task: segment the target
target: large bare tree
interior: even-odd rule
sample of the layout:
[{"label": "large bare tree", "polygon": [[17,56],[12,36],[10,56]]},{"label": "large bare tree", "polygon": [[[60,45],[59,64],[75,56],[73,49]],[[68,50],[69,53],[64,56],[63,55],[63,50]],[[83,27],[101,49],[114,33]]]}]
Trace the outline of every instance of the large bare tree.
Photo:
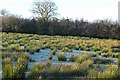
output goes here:
[{"label": "large bare tree", "polygon": [[33,2],[33,6],[34,4],[32,11],[33,13],[37,15],[38,18],[41,18],[45,20],[48,20],[55,16],[56,16],[57,12],[56,14],[57,7],[55,3],[50,0],[41,0]]},{"label": "large bare tree", "polygon": [[3,16],[8,15],[8,11],[6,9],[2,9],[1,11],[0,9],[0,14]]}]

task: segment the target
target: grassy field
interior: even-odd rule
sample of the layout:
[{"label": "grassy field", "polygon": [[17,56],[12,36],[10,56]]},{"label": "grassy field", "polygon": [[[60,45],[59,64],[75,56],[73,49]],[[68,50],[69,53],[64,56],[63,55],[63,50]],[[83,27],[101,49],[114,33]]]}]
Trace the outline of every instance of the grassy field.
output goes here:
[{"label": "grassy field", "polygon": [[[2,45],[0,45],[0,51],[1,49],[0,55],[2,59],[2,64],[3,78],[31,78],[35,78],[37,79],[41,77],[41,78],[45,78],[45,79],[50,78],[65,77],[63,78],[72,77],[76,77],[95,78],[119,78],[120,76],[120,72],[119,68],[120,64],[120,56],[119,58],[120,50],[120,40],[110,39],[102,39],[85,37],[69,36],[50,36],[44,35],[30,34],[12,33],[8,33],[2,32],[4,33],[0,33],[1,36],[2,34]],[[32,68],[28,69],[28,67],[30,63],[34,63]],[[53,58],[53,57],[56,57],[55,62]],[[52,64],[56,62],[57,64]]]}]

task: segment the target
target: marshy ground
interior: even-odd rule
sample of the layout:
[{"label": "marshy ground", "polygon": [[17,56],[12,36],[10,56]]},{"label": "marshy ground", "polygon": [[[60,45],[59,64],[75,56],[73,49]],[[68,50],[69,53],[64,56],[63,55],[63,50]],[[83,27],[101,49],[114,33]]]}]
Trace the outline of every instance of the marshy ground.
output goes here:
[{"label": "marshy ground", "polygon": [[1,56],[0,60],[2,63],[0,66],[1,70],[3,74],[3,78],[19,78],[23,77],[38,78],[40,77],[45,78],[54,77],[52,78],[59,77],[78,77],[97,78],[119,78],[120,74],[118,74],[120,61],[119,62],[120,46],[120,40],[110,39],[102,39],[85,37],[69,36],[51,36],[43,35],[31,34],[11,33],[6,33],[2,32],[4,33],[0,33],[2,36],[2,45],[0,45],[0,51],[1,49],[0,56]]}]

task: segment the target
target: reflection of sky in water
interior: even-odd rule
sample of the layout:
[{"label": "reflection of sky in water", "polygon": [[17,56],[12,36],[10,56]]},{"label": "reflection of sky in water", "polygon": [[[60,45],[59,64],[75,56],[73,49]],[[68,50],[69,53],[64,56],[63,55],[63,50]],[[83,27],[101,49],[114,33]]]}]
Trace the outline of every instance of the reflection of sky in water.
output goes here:
[{"label": "reflection of sky in water", "polygon": [[[34,61],[36,61],[34,62],[29,62],[28,65],[28,69],[31,69],[34,65],[36,62],[41,62],[44,62],[48,60],[48,56],[51,50],[49,49],[44,49],[40,50],[40,52],[36,52],[33,54],[29,54],[31,59]],[[64,52],[64,55],[67,56],[65,57],[69,59],[71,55],[78,56],[85,52],[90,53],[95,53],[95,52],[91,50],[89,51],[76,50],[72,50],[72,52]],[[72,64],[75,62],[65,61],[58,61],[57,55],[60,51],[61,53],[61,50],[57,50],[56,54],[54,56],[53,54],[52,60],[52,64],[54,65],[65,64],[69,64],[67,65]]]},{"label": "reflection of sky in water", "polygon": [[[43,50],[43,49],[39,51],[41,52],[36,52],[33,54],[29,54],[31,59],[35,61],[35,62],[29,62],[28,65],[28,69],[31,69],[34,65],[36,62],[44,62],[48,59],[48,56],[51,50],[49,49],[45,49]],[[57,54],[58,53],[62,50],[58,50],[55,55],[53,55],[52,59],[52,63],[53,65],[66,64],[71,64],[75,62],[69,62],[71,61],[67,62],[69,61],[58,61]],[[77,56],[81,54],[82,52],[79,50],[74,50],[71,52],[65,52],[64,55],[68,58],[72,55]]]},{"label": "reflection of sky in water", "polygon": [[34,54],[30,54],[30,58],[33,60],[38,61],[44,61],[48,59],[48,54],[49,54],[51,50],[50,49],[46,49],[44,50],[40,50],[40,52],[39,53],[35,52]]},{"label": "reflection of sky in water", "polygon": [[[43,61],[42,62],[47,60],[48,58],[48,56],[51,50],[49,49],[43,49],[45,50],[40,50],[40,52],[36,52],[33,54],[29,54],[31,59],[35,61],[41,61],[39,62]],[[82,53],[84,52],[79,50],[74,50],[71,52],[65,52],[64,55],[68,58],[72,55],[77,56],[81,54]],[[57,55],[60,51],[59,49],[56,53],[56,55],[53,55],[52,60],[53,61],[58,61]]]}]

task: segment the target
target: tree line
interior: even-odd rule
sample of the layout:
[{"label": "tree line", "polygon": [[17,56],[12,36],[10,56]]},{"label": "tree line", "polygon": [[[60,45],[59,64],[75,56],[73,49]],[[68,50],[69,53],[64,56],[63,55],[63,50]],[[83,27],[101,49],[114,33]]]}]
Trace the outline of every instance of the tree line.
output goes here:
[{"label": "tree line", "polygon": [[65,19],[66,18],[60,19],[54,19],[50,21],[45,21],[42,19],[26,19],[19,17],[15,16],[11,15],[13,16],[4,16],[3,20],[2,21],[2,31],[5,32],[11,32],[28,33],[36,34],[49,35],[55,35],[72,36],[86,36],[90,37],[107,38],[111,38],[120,39],[120,27],[117,22],[113,22],[108,20],[98,20],[100,21],[96,20],[95,22],[90,22],[82,20],[84,19],[79,20],[75,19],[77,20]]},{"label": "tree line", "polygon": [[1,10],[1,15],[0,19],[2,20],[2,24],[1,24],[3,33],[4,32],[11,32],[28,33],[36,34],[49,35],[54,35],[71,36],[83,36],[92,37],[103,38],[107,38],[120,39],[120,26],[117,21],[105,20],[97,20],[93,22],[90,22],[86,21],[83,19],[77,20],[79,19],[74,20],[67,18],[66,20],[65,18],[59,19],[55,17],[57,8],[56,4],[53,2],[48,0],[45,0],[41,1],[32,3],[34,4],[32,11],[32,12],[37,16],[31,19],[22,18],[18,16],[12,15],[8,15],[6,10]]}]

